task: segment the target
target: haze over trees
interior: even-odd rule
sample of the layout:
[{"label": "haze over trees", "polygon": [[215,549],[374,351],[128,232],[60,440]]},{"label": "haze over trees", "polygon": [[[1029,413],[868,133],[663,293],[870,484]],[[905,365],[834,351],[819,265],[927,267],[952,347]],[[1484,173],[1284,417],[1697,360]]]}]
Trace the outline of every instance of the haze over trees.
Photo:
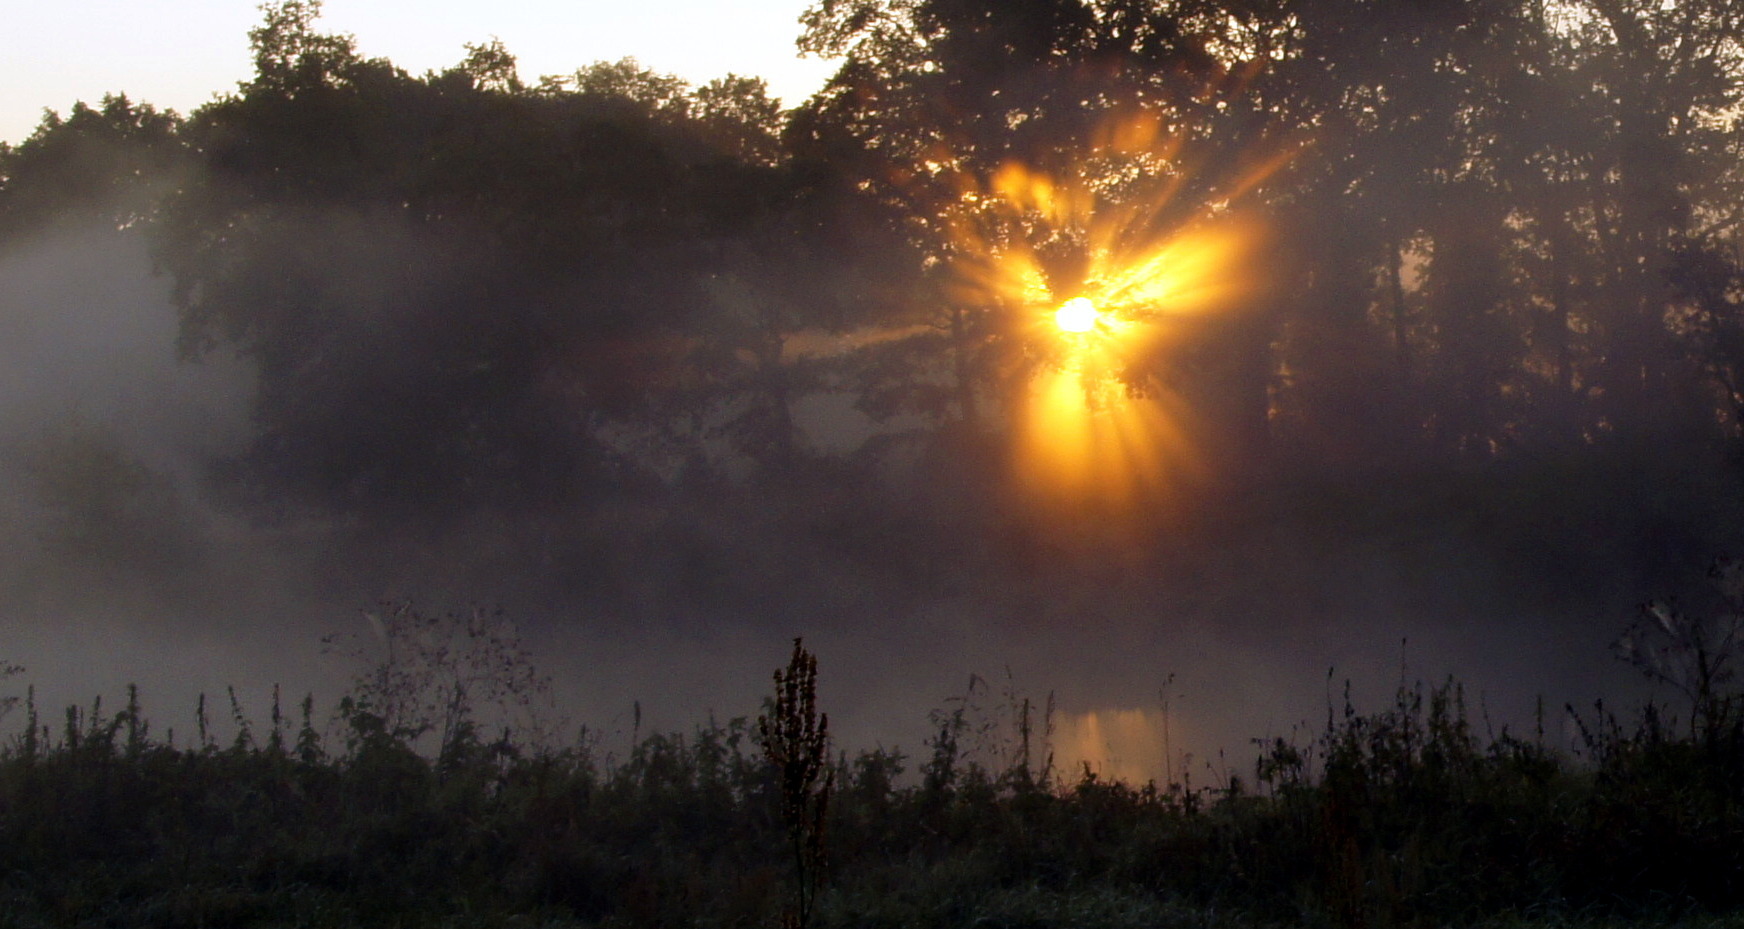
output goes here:
[{"label": "haze over trees", "polygon": [[[288,626],[384,596],[477,603],[593,631],[748,630],[773,642],[821,629],[861,648],[862,716],[941,697],[912,683],[951,661],[965,638],[1026,644],[1100,705],[1130,707],[1176,667],[1210,693],[1184,718],[1200,753],[1256,734],[1216,705],[1279,700],[1311,654],[1401,656],[1400,634],[1467,645],[1497,686],[1481,696],[1482,739],[1457,687],[1400,689],[1391,711],[1329,719],[1319,742],[1264,740],[1253,780],[1145,789],[1031,764],[1026,701],[1022,755],[972,759],[965,713],[935,713],[913,784],[896,750],[827,759],[814,732],[796,810],[857,836],[854,881],[825,887],[822,845],[765,802],[780,796],[743,720],[641,741],[641,703],[626,758],[488,739],[449,698],[438,759],[420,757],[381,705],[351,704],[336,737],[274,715],[256,741],[238,703],[235,740],[152,740],[138,711],[73,713],[58,740],[43,735],[30,699],[28,739],[0,752],[0,795],[24,799],[0,829],[42,869],[73,873],[96,835],[179,849],[182,865],[119,845],[106,890],[177,911],[189,873],[235,890],[209,822],[243,822],[260,859],[235,911],[265,914],[294,896],[305,913],[428,915],[415,890],[462,858],[489,914],[544,906],[594,920],[659,901],[642,922],[703,920],[696,901],[743,890],[745,922],[779,909],[772,876],[742,866],[784,833],[821,924],[849,920],[877,897],[893,925],[932,919],[966,887],[999,887],[976,911],[1019,921],[1061,889],[1145,924],[1180,914],[1157,900],[1247,901],[1255,917],[1382,925],[1408,900],[1449,921],[1594,902],[1626,917],[1672,897],[1736,909],[1741,704],[1707,642],[1735,653],[1738,571],[1709,567],[1744,544],[1744,6],[1729,0],[818,0],[796,29],[801,47],[842,61],[820,94],[786,108],[748,75],[693,86],[625,59],[530,79],[501,42],[481,42],[451,68],[415,76],[322,29],[317,0],[263,6],[250,81],[185,116],[119,95],[76,104],[0,154],[0,279],[62,255],[149,256],[188,369],[210,371],[247,423],[165,458],[83,405],[48,427],[0,403],[0,589],[21,609],[151,596],[204,622]],[[1688,716],[1573,714],[1559,736],[1502,704],[1583,677],[1639,601],[1670,596],[1629,631],[1627,658],[1688,698]],[[1025,457],[1089,437],[1082,474],[1121,487],[1059,499],[1034,492]],[[401,908],[341,874],[422,829],[439,850],[393,881]],[[1105,303],[1082,334],[1056,332],[1054,307],[1079,294]],[[1069,428],[1031,418],[1046,383],[1081,417]],[[253,582],[273,608],[239,612],[216,591]],[[187,820],[136,818],[139,797],[174,798]],[[589,673],[641,666],[604,650],[570,657]],[[621,864],[652,841],[665,858],[638,878]],[[1083,346],[1125,330],[1146,334],[1092,359]],[[7,876],[3,895],[60,905]],[[1150,410],[1147,431],[1119,427],[1129,409]],[[0,342],[29,327],[0,309]],[[1157,879],[1157,856],[1196,864]],[[90,832],[55,832],[63,808]],[[830,704],[832,734],[856,724]]]},{"label": "haze over trees", "polygon": [[1273,229],[1263,270],[1274,284],[1240,336],[1215,343],[1232,379],[1215,387],[1249,417],[1245,467],[1409,458],[1439,465],[1625,442],[1730,443],[1737,437],[1736,232],[1740,14],[1726,4],[1451,2],[1383,11],[1362,2],[1102,4],[1047,2],[822,3],[806,17],[803,47],[845,60],[818,98],[784,113],[755,79],[730,76],[697,89],[620,61],[524,84],[508,49],[485,43],[446,72],[412,76],[319,29],[317,2],[272,4],[254,32],[255,79],[183,120],[120,97],[50,118],[5,158],[4,211],[13,239],[36,223],[97,214],[150,235],[182,309],[188,352],[235,348],[260,364],[257,440],[232,473],[282,504],[348,512],[527,505],[670,484],[673,461],[789,468],[815,456],[793,410],[804,398],[879,381],[874,351],[807,360],[786,346],[801,333],[842,333],[967,311],[976,317],[922,338],[898,383],[859,398],[878,413],[914,412],[930,430],[999,403],[989,374],[969,365],[950,405],[934,392],[965,339],[995,340],[1011,307],[943,307],[934,263],[950,249],[932,185],[991,175],[1007,163],[1065,171],[1110,119],[1144,114],[1181,142],[1177,161],[1149,168],[1192,190],[1174,200],[1196,206],[1252,163],[1289,155],[1247,198]]},{"label": "haze over trees", "polygon": [[[1738,548],[1744,281],[1738,246],[1742,10],[1723,0],[1519,0],[1094,3],[1077,0],[823,0],[804,17],[799,42],[843,64],[818,96],[784,110],[755,78],[730,75],[697,88],[622,60],[528,81],[499,42],[477,44],[451,69],[414,76],[321,29],[318,2],[284,0],[250,33],[254,78],[185,117],[119,95],[48,118],[28,140],[0,151],[0,251],[73,227],[147,245],[176,305],[188,360],[240,356],[255,374],[247,441],[204,468],[202,502],[260,524],[327,526],[333,562],[396,570],[461,591],[470,579],[515,577],[540,602],[606,601],[629,615],[670,615],[675,602],[740,615],[788,615],[800,605],[855,611],[975,589],[1043,590],[1065,577],[1094,589],[1215,590],[1234,574],[1258,604],[1323,570],[1296,564],[1294,550],[1377,536],[1422,572],[1475,551],[1500,588],[1576,611],[1697,586],[1712,557]],[[1123,532],[1033,517],[1009,476],[1018,411],[1035,378],[1063,364],[1057,337],[1023,323],[1036,309],[979,283],[1000,260],[1027,255],[1054,300],[1091,284],[1097,256],[1238,220],[1261,234],[1223,273],[1242,284],[1217,312],[1169,319],[1169,339],[1121,358],[1108,383],[1176,410],[1195,466]],[[1080,220],[1125,216],[1112,234]],[[118,460],[90,481],[134,473]]]}]

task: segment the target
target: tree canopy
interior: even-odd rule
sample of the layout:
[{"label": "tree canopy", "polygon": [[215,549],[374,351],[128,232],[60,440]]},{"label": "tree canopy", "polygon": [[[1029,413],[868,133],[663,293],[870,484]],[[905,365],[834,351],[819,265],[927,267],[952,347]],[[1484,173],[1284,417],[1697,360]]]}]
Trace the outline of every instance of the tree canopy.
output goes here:
[{"label": "tree canopy", "polygon": [[[255,442],[221,471],[230,486],[276,507],[369,516],[576,505],[605,496],[668,493],[692,480],[918,466],[937,470],[1012,431],[1026,384],[1062,362],[1059,338],[1026,328],[1023,300],[1060,300],[1108,284],[1118,262],[1186,254],[1170,244],[1236,219],[1265,234],[1222,273],[1248,283],[1213,312],[1175,315],[1161,337],[1111,363],[1123,390],[1199,412],[1192,440],[1227,475],[1390,461],[1453,467],[1636,443],[1671,449],[1738,448],[1744,368],[1739,235],[1744,9],[1728,0],[1446,0],[1408,5],[1359,0],[820,0],[804,16],[800,47],[842,62],[815,98],[783,111],[758,78],[728,75],[697,88],[624,59],[525,82],[501,42],[473,45],[455,67],[419,76],[360,54],[350,37],[321,32],[317,0],[281,0],[251,33],[256,75],[184,119],[117,96],[49,118],[27,142],[0,152],[0,232],[13,241],[53,215],[90,217],[145,232],[174,287],[187,352],[237,351],[259,365]],[[1034,268],[1028,297],[987,282],[1019,257]]]}]

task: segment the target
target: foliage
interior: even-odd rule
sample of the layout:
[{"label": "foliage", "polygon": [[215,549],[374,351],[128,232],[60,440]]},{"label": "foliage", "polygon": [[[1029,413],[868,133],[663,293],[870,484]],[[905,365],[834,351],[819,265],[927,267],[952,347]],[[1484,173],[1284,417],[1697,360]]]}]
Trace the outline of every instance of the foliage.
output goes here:
[{"label": "foliage", "polygon": [[1685,612],[1672,602],[1654,601],[1642,606],[1639,615],[1615,644],[1621,657],[1656,682],[1674,687],[1689,702],[1691,731],[1713,739],[1738,716],[1735,691],[1736,662],[1744,648],[1744,564],[1734,559],[1719,559],[1708,571],[1713,593],[1694,615]]},{"label": "foliage", "polygon": [[[1153,237],[1239,190],[1274,234],[1258,268],[1276,284],[1234,324],[1183,327],[1177,354],[1151,367],[1205,407],[1205,465],[1239,489],[1202,500],[1211,543],[1122,564],[1185,576],[1215,557],[1250,573],[1279,536],[1321,539],[1410,526],[1473,552],[1510,552],[1504,578],[1579,589],[1623,564],[1638,584],[1686,576],[1692,555],[1737,543],[1736,477],[1743,447],[1744,13],[1722,0],[1451,0],[1430,4],[1208,0],[820,0],[805,17],[804,47],[844,60],[822,95],[784,112],[757,79],[730,75],[696,88],[623,59],[528,83],[501,42],[472,45],[453,68],[416,77],[319,28],[318,0],[282,0],[250,31],[253,79],[184,118],[117,95],[48,115],[29,140],[0,148],[0,248],[13,249],[58,222],[147,234],[174,289],[188,354],[238,350],[260,371],[252,444],[211,476],[249,515],[313,515],[419,538],[516,515],[532,527],[499,548],[570,584],[745,615],[841,595],[841,577],[920,599],[998,579],[1023,595],[1073,573],[1053,526],[1029,533],[996,493],[1005,395],[1047,359],[1015,334],[1011,306],[955,299],[980,256],[950,235],[1013,164],[1039,177],[1088,175],[1102,205],[1176,197],[1140,232]],[[222,743],[202,701],[194,739],[153,735],[138,706],[75,708],[51,726],[27,697],[24,727],[0,758],[0,911],[19,925],[765,925],[781,917],[793,888],[771,857],[793,852],[802,921],[815,925],[1477,924],[1737,920],[1744,883],[1744,708],[1735,691],[1738,569],[1722,565],[1710,595],[1649,605],[1623,651],[1688,705],[1572,714],[1577,754],[1511,733],[1479,735],[1456,684],[1402,689],[1380,713],[1334,707],[1318,740],[1262,744],[1253,777],[1139,786],[1055,770],[1045,754],[1048,712],[978,684],[937,714],[925,755],[873,750],[830,760],[812,659],[797,646],[766,717],[638,738],[619,759],[586,736],[563,748],[535,729],[485,737],[545,692],[501,617],[383,607],[369,636],[337,646],[365,663],[330,746],[309,699],[257,726],[231,695],[232,738]],[[49,519],[43,547],[106,573],[185,556],[195,543],[175,488],[108,436],[74,424],[27,450]],[[1053,286],[1072,282],[1086,236],[1010,209],[983,244],[1046,254]],[[1137,165],[1097,146],[1107,123],[1132,118],[1179,145]],[[807,404],[837,404],[866,416],[839,452],[824,451]],[[1276,160],[1263,185],[1232,183]]]},{"label": "foliage", "polygon": [[795,841],[831,835],[831,880],[814,885],[807,915],[815,926],[1113,925],[1724,925],[1744,911],[1738,841],[1744,834],[1744,728],[1732,701],[1714,739],[1676,730],[1649,704],[1631,724],[1600,708],[1573,755],[1546,746],[1541,733],[1477,735],[1457,685],[1401,687],[1392,706],[1374,714],[1330,706],[1325,730],[1311,743],[1264,743],[1252,775],[1200,788],[988,771],[940,746],[921,783],[904,782],[902,754],[881,749],[824,761],[821,719],[802,695],[816,685],[811,655],[797,648],[771,709],[755,728],[743,718],[637,739],[620,759],[585,732],[568,748],[512,742],[431,757],[369,712],[347,713],[344,747],[328,752],[303,701],[299,733],[274,700],[269,725],[257,727],[232,697],[234,739],[222,746],[201,710],[202,735],[184,746],[152,734],[134,692],[120,713],[69,707],[63,726],[49,726],[27,700],[24,725],[0,756],[0,897],[14,926],[361,925],[754,926],[794,917],[773,855]]},{"label": "foliage", "polygon": [[192,160],[181,135],[182,121],[174,112],[159,111],[149,103],[136,103],[123,94],[106,95],[96,107],[77,101],[66,115],[48,110],[36,131],[16,148],[0,147],[0,246],[55,225],[76,227],[89,222],[124,228],[153,219],[167,194],[192,171]]},{"label": "foliage", "polygon": [[[1010,529],[1000,497],[1015,403],[1051,358],[1007,300],[969,300],[964,283],[1004,248],[1043,255],[1052,287],[1069,286],[1090,240],[1082,227],[1052,228],[996,181],[1003,172],[1086,187],[1097,210],[1146,207],[1139,240],[1168,239],[1201,213],[1241,206],[1272,234],[1238,275],[1272,284],[1229,312],[1181,322],[1166,346],[1119,372],[1135,390],[1182,399],[1182,437],[1203,470],[1232,485],[1312,479],[1348,467],[1410,469],[1458,486],[1467,468],[1532,469],[1556,460],[1617,478],[1616,495],[1662,504],[1673,493],[1614,461],[1740,460],[1739,121],[1739,11],[1721,2],[1469,0],[1386,10],[1358,0],[1305,3],[866,0],[819,2],[804,18],[804,47],[844,61],[817,98],[784,112],[757,78],[729,75],[696,87],[623,58],[528,82],[501,42],[475,43],[455,66],[416,77],[321,29],[317,1],[269,3],[252,32],[253,79],[184,118],[117,96],[47,117],[32,138],[0,153],[0,240],[14,245],[49,221],[112,224],[147,237],[173,287],[189,355],[236,350],[258,367],[248,448],[211,469],[222,499],[256,517],[344,517],[362,530],[427,532],[502,516],[553,515],[519,543],[576,563],[596,543],[577,528],[615,507],[665,506],[660,533],[681,533],[694,487],[734,485],[718,512],[781,537],[831,523],[832,547],[859,573],[914,574],[936,548],[996,553]],[[827,487],[849,473],[870,502],[790,508],[768,489]],[[1699,534],[1734,520],[1666,511],[1671,534]],[[1111,140],[1143,125],[1162,143],[1136,156]],[[1582,520],[1579,478],[1546,525]],[[1680,545],[1642,545],[1641,558],[1676,558]]]},{"label": "foliage", "polygon": [[[0,697],[0,720],[4,720],[18,705],[19,699],[16,695],[8,694]],[[24,671],[23,666],[0,661],[0,681],[10,678]]]},{"label": "foliage", "polygon": [[550,700],[550,681],[537,673],[514,625],[503,612],[475,608],[464,614],[423,613],[408,602],[382,604],[379,609],[363,613],[373,635],[370,639],[332,634],[322,640],[329,650],[341,651],[364,665],[341,709],[356,731],[372,733],[390,741],[413,743],[433,734],[439,758],[447,759],[475,747],[481,721],[472,715],[481,709],[493,715],[485,724],[502,725],[505,735],[516,728],[537,739],[543,729],[537,712]]}]

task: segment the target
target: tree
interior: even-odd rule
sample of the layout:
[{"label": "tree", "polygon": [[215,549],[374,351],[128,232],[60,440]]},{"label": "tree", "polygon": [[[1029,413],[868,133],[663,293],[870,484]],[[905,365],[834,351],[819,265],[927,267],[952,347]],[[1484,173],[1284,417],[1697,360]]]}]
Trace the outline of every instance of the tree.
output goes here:
[{"label": "tree", "polygon": [[322,0],[280,0],[262,5],[263,22],[248,33],[256,71],[252,86],[257,89],[272,89],[289,94],[331,85],[344,80],[362,63],[358,57],[354,40],[351,36],[318,32],[314,26],[322,10]]},{"label": "tree", "polygon": [[32,135],[17,147],[0,150],[0,245],[46,227],[100,224],[113,228],[134,226],[154,216],[161,199],[186,178],[191,162],[180,136],[181,120],[174,112],[161,112],[149,104],[136,104],[124,95],[106,95],[97,108],[77,101],[66,116],[49,111]]},{"label": "tree", "polygon": [[[735,153],[694,117],[684,83],[621,63],[584,69],[573,83],[519,89],[508,77],[510,56],[499,46],[474,47],[460,69],[415,80],[386,63],[357,60],[346,41],[313,32],[309,4],[273,8],[254,35],[260,74],[239,93],[198,112],[186,133],[201,151],[207,171],[174,199],[159,253],[174,276],[189,349],[235,346],[260,364],[259,438],[232,470],[263,498],[318,510],[397,516],[454,514],[482,507],[551,507],[649,483],[637,450],[615,447],[609,426],[643,417],[677,376],[689,323],[707,305],[703,283],[718,263],[710,237],[732,234],[719,225],[745,203]],[[755,87],[712,95],[714,117],[725,119],[733,100],[746,117],[757,115]]]},{"label": "tree", "polygon": [[[1238,19],[1213,3],[1103,4],[1048,0],[1017,4],[938,0],[934,2],[820,3],[807,14],[803,48],[846,58],[841,71],[795,122],[802,147],[822,151],[887,208],[904,217],[904,230],[919,258],[910,330],[865,352],[863,408],[877,417],[919,413],[968,436],[1008,426],[1035,374],[1062,363],[1058,343],[1031,320],[1090,288],[1127,289],[1113,280],[1230,213],[1272,169],[1268,164],[1288,147],[1243,100],[1241,72],[1250,57],[1269,54],[1276,37],[1252,17]],[[1171,392],[1198,378],[1242,397],[1226,406],[1242,423],[1230,435],[1264,432],[1271,324],[1252,314],[1211,325],[1172,344],[1206,349],[1190,364],[1182,351],[1130,350],[1110,372],[1136,393]],[[1182,313],[1135,304],[1134,315],[1168,320],[1181,333],[1202,327]]]},{"label": "tree", "polygon": [[451,73],[457,73],[465,76],[475,88],[506,94],[517,94],[527,90],[518,75],[515,56],[511,54],[500,40],[493,37],[491,41],[481,44],[466,43],[467,56]]},{"label": "tree", "polygon": [[734,161],[748,165],[774,165],[782,160],[780,136],[785,121],[778,102],[769,97],[767,83],[762,79],[729,74],[725,77],[708,82],[694,92],[695,114],[714,144]]}]

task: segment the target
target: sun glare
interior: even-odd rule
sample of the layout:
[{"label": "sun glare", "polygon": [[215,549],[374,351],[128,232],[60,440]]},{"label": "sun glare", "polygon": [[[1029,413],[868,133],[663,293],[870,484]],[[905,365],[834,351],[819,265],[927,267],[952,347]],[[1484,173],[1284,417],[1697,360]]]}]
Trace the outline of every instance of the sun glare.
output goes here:
[{"label": "sun glare", "polygon": [[1013,478],[1025,495],[1090,517],[1142,513],[1178,494],[1181,479],[1204,471],[1189,435],[1186,404],[1172,389],[1174,360],[1191,347],[1192,319],[1234,309],[1261,283],[1253,253],[1256,227],[1241,221],[1238,201],[1289,159],[1269,156],[1214,178],[1190,170],[1203,161],[1185,152],[1187,133],[1169,130],[1155,114],[1108,122],[1075,158],[1061,157],[1052,171],[1010,161],[983,177],[953,176],[946,204],[929,222],[941,223],[952,243],[950,301],[1007,314],[1018,351],[1001,357],[1026,359],[1030,368],[1009,370],[1026,386],[1012,398]]},{"label": "sun glare", "polygon": [[1094,302],[1086,297],[1079,296],[1066,301],[1055,313],[1055,322],[1062,331],[1070,333],[1085,333],[1095,328],[1099,320],[1100,314]]}]

